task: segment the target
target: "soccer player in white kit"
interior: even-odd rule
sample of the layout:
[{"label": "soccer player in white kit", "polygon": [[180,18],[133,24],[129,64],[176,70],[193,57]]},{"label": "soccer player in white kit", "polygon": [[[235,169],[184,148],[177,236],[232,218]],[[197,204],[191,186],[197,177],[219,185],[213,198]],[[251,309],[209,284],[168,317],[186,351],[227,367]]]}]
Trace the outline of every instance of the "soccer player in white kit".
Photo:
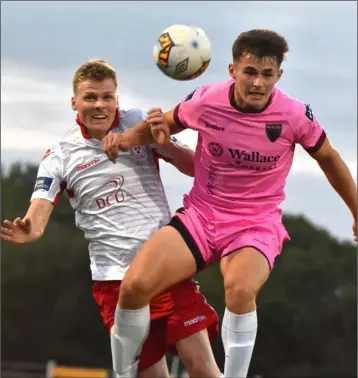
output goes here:
[{"label": "soccer player in white kit", "polygon": [[[157,230],[170,221],[170,211],[160,177],[158,159],[162,158],[177,167],[181,172],[193,176],[194,152],[173,139],[167,145],[135,146],[122,154],[112,163],[102,149],[102,138],[110,133],[121,133],[144,119],[146,113],[139,109],[119,111],[116,72],[106,61],[98,60],[85,63],[76,71],[73,81],[72,107],[77,113],[76,123],[59,142],[45,153],[40,165],[29,209],[23,219],[18,218],[13,222],[6,220],[1,228],[1,238],[14,243],[27,243],[42,237],[54,206],[63,192],[67,192],[71,205],[75,211],[77,228],[83,230],[89,243],[90,265],[94,283],[93,295],[99,307],[104,324],[109,333],[114,323],[114,317],[121,281],[140,247]],[[145,332],[146,340],[134,368],[126,373],[130,376],[136,376],[139,368],[139,377],[169,377],[165,357],[166,350],[179,354],[190,376],[195,377],[219,377],[220,373],[215,361],[209,340],[216,336],[218,331],[218,317],[215,311],[206,301],[193,280],[189,279],[157,296],[151,303],[151,326]],[[133,315],[129,310],[124,316],[130,320]],[[148,266],[148,277],[152,270]]]}]

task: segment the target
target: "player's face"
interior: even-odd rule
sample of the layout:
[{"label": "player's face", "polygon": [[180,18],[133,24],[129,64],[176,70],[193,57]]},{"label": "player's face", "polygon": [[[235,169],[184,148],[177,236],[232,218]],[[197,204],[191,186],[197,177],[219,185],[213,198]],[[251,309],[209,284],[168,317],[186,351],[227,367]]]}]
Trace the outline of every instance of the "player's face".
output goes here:
[{"label": "player's face", "polygon": [[240,60],[229,65],[229,71],[230,75],[235,81],[235,99],[239,106],[244,109],[248,109],[259,110],[265,107],[272,93],[274,86],[280,78],[283,72],[280,68],[276,59],[270,57],[266,57],[259,59],[253,55],[249,54],[245,54],[240,59]]},{"label": "player's face", "polygon": [[72,100],[72,106],[73,110],[77,111],[80,119],[85,126],[86,126],[88,135],[94,138],[102,139],[110,128],[113,123],[116,116],[116,111],[118,107],[118,98],[116,85],[112,79],[108,78],[101,81],[91,80],[87,80],[83,81],[78,84],[77,91]]}]

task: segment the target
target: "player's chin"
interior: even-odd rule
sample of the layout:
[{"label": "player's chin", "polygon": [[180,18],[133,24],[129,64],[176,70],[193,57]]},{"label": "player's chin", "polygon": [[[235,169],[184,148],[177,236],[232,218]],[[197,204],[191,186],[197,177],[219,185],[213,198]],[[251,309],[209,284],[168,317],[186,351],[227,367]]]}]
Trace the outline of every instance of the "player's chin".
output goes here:
[{"label": "player's chin", "polygon": [[260,98],[249,96],[248,95],[245,102],[247,103],[248,107],[256,110],[260,110],[264,108],[266,105],[268,100],[266,96],[261,96]]}]

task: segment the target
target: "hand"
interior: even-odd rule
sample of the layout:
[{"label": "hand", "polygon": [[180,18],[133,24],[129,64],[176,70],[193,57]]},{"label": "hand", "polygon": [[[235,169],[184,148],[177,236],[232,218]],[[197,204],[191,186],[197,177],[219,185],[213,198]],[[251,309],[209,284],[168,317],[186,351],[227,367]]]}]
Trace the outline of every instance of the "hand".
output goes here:
[{"label": "hand", "polygon": [[354,218],[353,227],[352,227],[353,229],[354,241],[357,241],[357,220],[358,219]]},{"label": "hand", "polygon": [[149,123],[151,127],[151,132],[154,139],[157,144],[161,145],[165,145],[170,143],[170,128],[161,109],[159,108],[152,108],[148,110],[145,121]]},{"label": "hand", "polygon": [[118,156],[119,151],[128,151],[130,147],[129,148],[128,138],[126,138],[125,133],[112,133],[105,136],[102,141],[102,148],[104,152],[113,163],[115,163]]},{"label": "hand", "polygon": [[0,235],[1,239],[14,243],[19,244],[27,243],[33,241],[37,239],[41,236],[42,232],[34,232],[30,219],[26,219],[22,220],[21,218],[17,218],[12,222],[6,219],[4,222],[4,227],[0,227]]}]

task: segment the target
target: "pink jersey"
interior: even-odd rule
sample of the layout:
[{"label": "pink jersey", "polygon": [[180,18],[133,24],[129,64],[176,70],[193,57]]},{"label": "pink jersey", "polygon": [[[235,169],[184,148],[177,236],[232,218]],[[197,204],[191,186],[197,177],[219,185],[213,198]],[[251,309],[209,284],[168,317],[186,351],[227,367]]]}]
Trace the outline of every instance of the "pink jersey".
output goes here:
[{"label": "pink jersey", "polygon": [[174,116],[176,123],[183,128],[190,128],[199,132],[198,142],[196,150],[195,178],[193,187],[189,195],[184,196],[184,203],[195,207],[211,219],[221,220],[230,215],[255,220],[281,217],[282,213],[280,206],[285,197],[284,189],[287,176],[291,167],[296,143],[300,144],[309,152],[317,151],[322,145],[326,136],[308,105],[290,97],[278,89],[274,89],[269,105],[260,113],[246,113],[238,110],[234,100],[234,80],[206,85],[196,90],[186,97],[175,109]]}]

